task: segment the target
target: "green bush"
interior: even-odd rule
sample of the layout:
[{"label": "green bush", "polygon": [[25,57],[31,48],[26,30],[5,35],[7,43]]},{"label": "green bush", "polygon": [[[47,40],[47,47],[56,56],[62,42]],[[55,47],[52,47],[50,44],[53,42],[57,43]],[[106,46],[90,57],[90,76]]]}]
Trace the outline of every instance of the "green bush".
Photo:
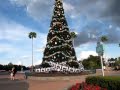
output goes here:
[{"label": "green bush", "polygon": [[103,88],[107,88],[109,90],[120,90],[120,76],[107,76],[103,77],[97,76],[98,77],[93,76],[91,77],[87,77],[86,79],[86,83],[91,84],[98,85]]},{"label": "green bush", "polygon": [[67,62],[67,64],[68,66],[78,68],[79,66],[80,65],[76,62],[72,61],[73,62]]}]

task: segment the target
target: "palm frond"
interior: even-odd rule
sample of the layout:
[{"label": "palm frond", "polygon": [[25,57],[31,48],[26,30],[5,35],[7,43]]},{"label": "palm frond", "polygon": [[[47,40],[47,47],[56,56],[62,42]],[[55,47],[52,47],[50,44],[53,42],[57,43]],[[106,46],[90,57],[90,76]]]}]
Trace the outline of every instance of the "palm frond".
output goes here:
[{"label": "palm frond", "polygon": [[100,38],[102,42],[104,42],[108,41],[108,40],[107,36],[103,36]]},{"label": "palm frond", "polygon": [[70,33],[72,38],[76,38],[77,36],[75,32],[72,32]]},{"label": "palm frond", "polygon": [[31,38],[36,38],[37,34],[34,32],[30,32],[28,36],[31,40]]}]

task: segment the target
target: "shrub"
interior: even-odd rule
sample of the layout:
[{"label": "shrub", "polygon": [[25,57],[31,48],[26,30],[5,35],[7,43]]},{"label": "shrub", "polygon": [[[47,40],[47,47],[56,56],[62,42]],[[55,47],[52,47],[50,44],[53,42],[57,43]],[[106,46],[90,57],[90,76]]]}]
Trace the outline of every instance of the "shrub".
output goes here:
[{"label": "shrub", "polygon": [[73,61],[65,63],[68,65],[68,66],[78,68],[79,66],[79,64],[77,62]]},{"label": "shrub", "polygon": [[98,77],[92,76],[94,77],[87,77],[86,79],[86,83],[91,84],[97,85],[101,87],[106,88],[109,90],[120,90],[119,86],[120,88],[120,77],[118,76],[119,77],[115,76],[117,77],[113,76],[107,76],[103,77],[97,76]]},{"label": "shrub", "polygon": [[101,88],[100,86],[88,84],[83,82],[84,83],[77,83],[68,89],[69,90],[108,90],[105,88]]}]

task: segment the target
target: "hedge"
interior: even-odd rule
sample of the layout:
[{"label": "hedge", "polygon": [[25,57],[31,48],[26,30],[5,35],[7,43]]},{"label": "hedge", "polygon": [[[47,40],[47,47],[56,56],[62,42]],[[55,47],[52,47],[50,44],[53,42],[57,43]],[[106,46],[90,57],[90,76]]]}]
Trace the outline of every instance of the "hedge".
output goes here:
[{"label": "hedge", "polygon": [[75,85],[73,85],[66,90],[108,90],[105,88],[101,88],[101,87],[96,85],[96,86],[88,84],[84,82],[80,83],[76,83]]},{"label": "hedge", "polygon": [[109,90],[120,90],[120,76],[104,76],[106,77],[98,76],[90,76],[92,77],[87,77],[86,80],[87,85],[88,84],[92,84],[97,85],[103,88],[107,88]]}]

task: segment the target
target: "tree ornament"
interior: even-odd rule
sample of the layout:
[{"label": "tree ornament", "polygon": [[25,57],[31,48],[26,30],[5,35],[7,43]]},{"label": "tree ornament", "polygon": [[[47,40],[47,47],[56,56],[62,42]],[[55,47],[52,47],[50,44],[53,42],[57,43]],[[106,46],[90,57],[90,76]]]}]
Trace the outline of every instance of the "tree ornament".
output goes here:
[{"label": "tree ornament", "polygon": [[55,46],[57,43],[58,42],[55,42]]},{"label": "tree ornament", "polygon": [[61,8],[61,6],[58,7]]},{"label": "tree ornament", "polygon": [[62,30],[62,28],[59,29]]}]

